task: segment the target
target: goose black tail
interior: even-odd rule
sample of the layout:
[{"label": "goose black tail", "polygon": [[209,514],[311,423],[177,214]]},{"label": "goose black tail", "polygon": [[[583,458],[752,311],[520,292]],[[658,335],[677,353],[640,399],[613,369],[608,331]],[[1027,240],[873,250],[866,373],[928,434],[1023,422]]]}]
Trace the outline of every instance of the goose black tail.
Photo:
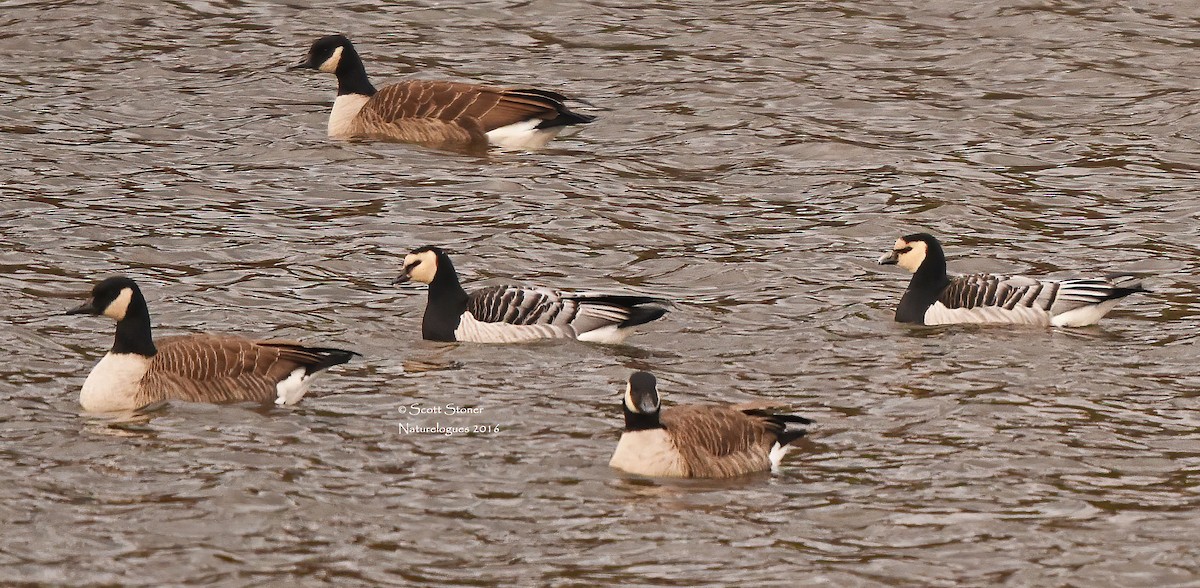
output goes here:
[{"label": "goose black tail", "polygon": [[536,129],[545,129],[580,124],[586,124],[597,120],[595,116],[587,115],[574,112],[568,109],[563,103],[568,99],[561,94],[545,90],[528,88],[513,91],[514,94],[520,94],[533,97],[554,108],[556,112],[556,117],[547,119],[537,125]]},{"label": "goose black tail", "polygon": [[776,440],[780,446],[785,446],[802,437],[807,433],[806,429],[801,428],[801,425],[807,425],[812,424],[812,420],[796,415],[775,414],[765,411],[756,411],[748,411],[747,414],[764,417],[774,426],[778,428]]},{"label": "goose black tail", "polygon": [[1151,292],[1144,287],[1139,276],[1130,274],[1110,274],[1105,277],[1113,286],[1111,290],[1105,299],[1107,300],[1123,298],[1132,294],[1142,292]]},{"label": "goose black tail", "polygon": [[351,351],[333,348],[326,348],[306,347],[304,350],[322,356],[321,360],[314,364],[306,366],[306,374],[313,374],[337,365],[343,364],[349,361],[355,356],[361,356],[361,354]]}]

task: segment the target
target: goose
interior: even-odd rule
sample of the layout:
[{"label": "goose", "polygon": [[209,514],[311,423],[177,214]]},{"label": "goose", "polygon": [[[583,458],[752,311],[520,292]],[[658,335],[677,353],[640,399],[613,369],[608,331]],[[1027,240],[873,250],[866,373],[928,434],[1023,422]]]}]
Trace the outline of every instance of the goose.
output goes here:
[{"label": "goose", "polygon": [[565,97],[555,92],[536,89],[520,89],[445,81],[406,80],[377,89],[370,83],[363,63],[350,41],[343,35],[331,35],[320,38],[313,43],[305,60],[288,69],[311,69],[337,75],[338,91],[328,123],[328,136],[340,139],[360,138],[399,141],[449,148],[482,149],[490,144],[510,149],[536,149],[544,146],[567,126],[592,122],[596,117],[571,112],[564,105]]},{"label": "goose", "polygon": [[916,233],[899,238],[892,251],[879,258],[879,265],[897,265],[913,274],[909,286],[901,299],[895,315],[896,322],[930,325],[962,323],[991,324],[1014,324],[1069,327],[1089,326],[1098,322],[1124,297],[1137,292],[1145,292],[1139,277],[1131,274],[1112,274],[1103,278],[1053,280],[986,274],[948,276],[945,256],[938,240],[928,233]]},{"label": "goose", "polygon": [[632,333],[632,328],[662,317],[671,303],[664,299],[646,296],[564,292],[547,288],[516,285],[492,286],[468,293],[463,289],[449,256],[438,247],[424,246],[405,256],[403,274],[393,282],[400,285],[411,280],[429,285],[428,299],[422,322],[422,335],[425,340],[491,343],[525,342],[542,339],[575,339],[589,342],[620,343]]},{"label": "goose", "polygon": [[295,404],[303,397],[313,377],[320,371],[349,361],[356,353],[340,349],[309,347],[286,341],[257,341],[229,335],[201,334],[160,338],[157,342],[152,338],[149,310],[140,289],[131,278],[120,276],[105,279],[94,286],[89,300],[80,306],[67,311],[68,315],[102,315],[116,320],[116,334],[114,346],[94,367],[83,384],[79,402],[85,411],[110,412],[134,410],[162,400],[179,400],[193,402],[226,403],[247,401],[285,405]]},{"label": "goose", "polygon": [[629,377],[622,406],[626,425],[610,461],[611,467],[630,473],[653,477],[720,478],[776,469],[794,441],[807,433],[798,426],[811,424],[811,420],[799,416],[773,413],[770,409],[779,406],[768,401],[729,405],[678,405],[665,410],[661,406],[655,376],[640,370]]}]

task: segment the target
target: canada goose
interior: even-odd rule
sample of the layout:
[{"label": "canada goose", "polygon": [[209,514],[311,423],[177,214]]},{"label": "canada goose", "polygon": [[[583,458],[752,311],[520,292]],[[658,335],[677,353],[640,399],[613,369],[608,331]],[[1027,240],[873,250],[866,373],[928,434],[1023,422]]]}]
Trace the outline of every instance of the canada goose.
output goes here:
[{"label": "canada goose", "polygon": [[1093,325],[1103,317],[1124,297],[1144,290],[1138,276],[1127,274],[1113,274],[1101,279],[1042,280],[1020,276],[1000,276],[988,274],[949,276],[942,247],[936,238],[925,232],[899,237],[892,251],[880,258],[879,263],[885,265],[896,264],[914,274],[895,314],[895,321],[929,325],[963,323],[1048,325],[1072,327]]},{"label": "canada goose", "polygon": [[426,340],[501,343],[563,338],[602,343],[619,343],[632,333],[632,327],[658,319],[665,314],[670,303],[664,299],[644,296],[565,292],[544,288],[514,285],[492,286],[470,293],[463,289],[449,256],[437,247],[425,246],[405,256],[403,274],[394,281],[399,284],[413,280],[430,285],[428,299],[422,323],[422,336]]},{"label": "canada goose", "polygon": [[370,82],[361,59],[348,39],[340,34],[319,38],[313,43],[305,60],[289,69],[312,69],[335,74],[338,81],[338,91],[328,123],[328,136],[341,139],[360,138],[409,142],[439,147],[481,149],[489,144],[516,149],[534,149],[542,147],[567,126],[592,122],[595,117],[574,113],[564,106],[565,97],[553,92],[535,89],[519,89],[444,81],[406,80],[376,90]]},{"label": "canada goose", "polygon": [[778,405],[765,401],[733,405],[684,405],[662,410],[654,375],[639,370],[629,378],[622,405],[625,421],[625,427],[609,466],[634,474],[657,477],[714,478],[729,477],[773,469],[779,466],[791,443],[807,432],[798,425],[811,424],[811,420],[798,416],[772,413],[769,409]]},{"label": "canada goose", "polygon": [[313,376],[324,369],[349,361],[357,353],[338,349],[310,347],[287,341],[257,341],[226,335],[195,335],[164,337],[156,343],[152,338],[150,317],[145,299],[134,281],[126,277],[112,277],[99,282],[93,289],[89,301],[65,314],[104,315],[117,321],[115,342],[112,348],[93,368],[82,387],[80,402],[84,410],[98,412],[133,410],[161,400],[220,403],[250,401],[283,405],[296,403],[302,398]]}]

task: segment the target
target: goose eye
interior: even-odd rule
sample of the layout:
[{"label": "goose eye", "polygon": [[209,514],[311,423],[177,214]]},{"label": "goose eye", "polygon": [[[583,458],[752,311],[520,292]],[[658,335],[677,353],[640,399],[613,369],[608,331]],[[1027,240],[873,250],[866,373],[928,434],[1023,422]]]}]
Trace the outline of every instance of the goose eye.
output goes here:
[{"label": "goose eye", "polygon": [[908,246],[901,249],[894,250],[898,254],[904,254],[909,252],[912,250],[912,246]]}]

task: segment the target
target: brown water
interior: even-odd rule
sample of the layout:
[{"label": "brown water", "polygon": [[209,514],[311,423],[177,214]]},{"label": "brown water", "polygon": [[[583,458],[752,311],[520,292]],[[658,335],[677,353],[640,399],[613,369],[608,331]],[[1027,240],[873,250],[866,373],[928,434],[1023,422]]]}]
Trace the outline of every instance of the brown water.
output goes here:
[{"label": "brown water", "polygon": [[[1196,354],[1200,141],[1200,4],[1029,2],[1003,9],[978,2],[517,2],[295,3],[225,2],[1,2],[0,213],[0,344],[11,353],[0,369],[0,583],[284,585],[1200,586],[1200,444]],[[143,283],[159,333],[226,331],[345,345],[366,357],[329,373],[302,404],[289,409],[171,405],[142,422],[114,427],[78,412],[78,387],[111,340],[111,322],[63,315],[97,279],[120,272]],[[323,132],[335,81],[285,70],[318,35],[351,34],[378,85],[408,75],[540,86],[590,100],[601,119],[539,152],[473,157],[394,144],[329,142]],[[570,288],[630,288],[676,298],[680,308],[620,348],[561,342],[515,346],[439,345],[418,339],[424,291],[391,286],[404,253],[426,243],[448,247],[470,283],[512,279]],[[923,228],[943,237],[954,269],[1061,275],[1131,270],[1153,273],[1154,294],[1132,297],[1099,327],[1071,330],[898,327],[889,317],[908,277],[873,262],[899,235]],[[817,423],[781,474],[718,482],[643,481],[606,467],[620,427],[618,390],[634,368],[657,372],[668,403],[783,398]],[[499,426],[499,432],[466,435],[402,434],[398,425]],[[479,407],[474,415],[400,415],[411,405]]]}]

